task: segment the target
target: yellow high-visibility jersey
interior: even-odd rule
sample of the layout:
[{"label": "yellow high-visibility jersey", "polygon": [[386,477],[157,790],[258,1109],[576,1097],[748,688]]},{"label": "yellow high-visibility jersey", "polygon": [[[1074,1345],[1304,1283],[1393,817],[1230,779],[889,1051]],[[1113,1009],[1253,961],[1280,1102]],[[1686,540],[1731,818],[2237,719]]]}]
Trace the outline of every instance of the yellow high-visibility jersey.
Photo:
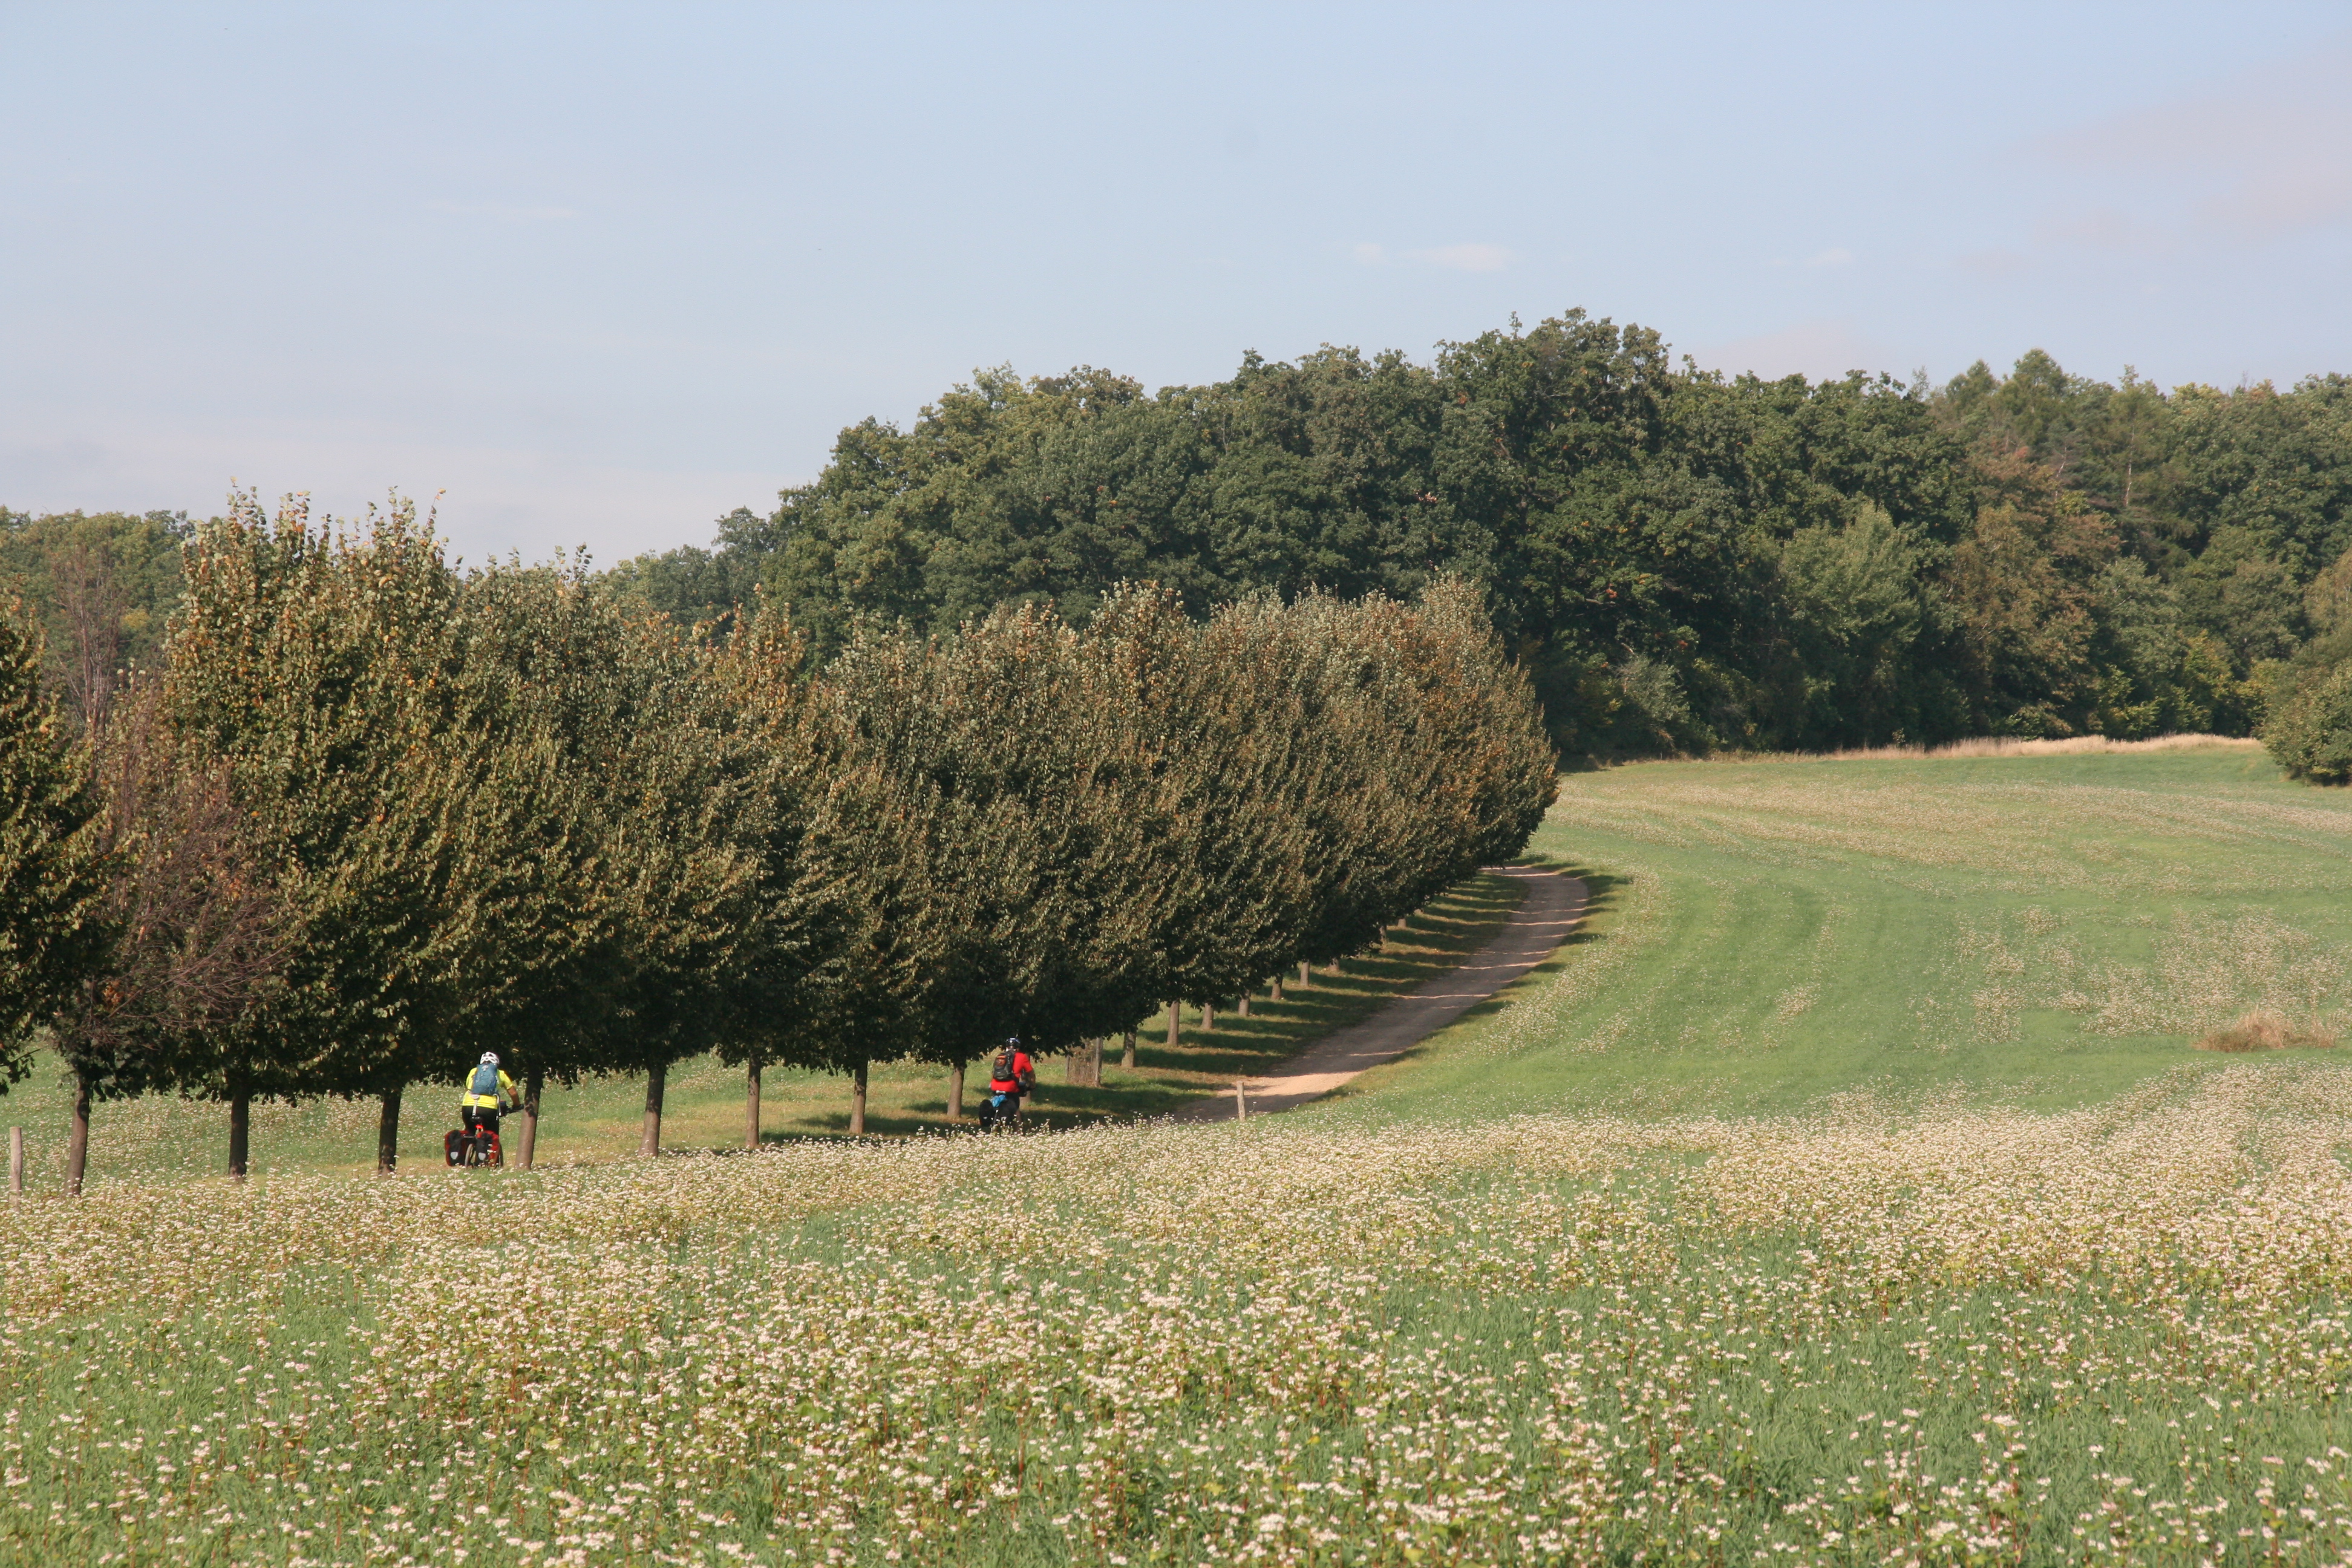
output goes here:
[{"label": "yellow high-visibility jersey", "polygon": [[513,1079],[502,1069],[498,1072],[499,1093],[493,1096],[478,1095],[472,1090],[473,1074],[469,1073],[465,1084],[461,1088],[461,1108],[499,1109],[502,1101],[519,1104],[520,1095]]}]

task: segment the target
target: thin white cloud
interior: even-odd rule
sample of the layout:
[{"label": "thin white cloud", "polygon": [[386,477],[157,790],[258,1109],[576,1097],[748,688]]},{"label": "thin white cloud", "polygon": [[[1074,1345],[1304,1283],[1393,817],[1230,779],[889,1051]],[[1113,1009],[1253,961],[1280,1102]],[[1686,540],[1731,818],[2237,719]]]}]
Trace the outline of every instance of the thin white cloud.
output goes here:
[{"label": "thin white cloud", "polygon": [[2209,91],[2114,115],[2021,145],[2021,156],[2075,188],[2076,205],[2042,225],[2041,241],[2105,249],[2158,250],[2197,240],[2257,244],[2352,221],[2352,48],[2337,47],[2304,58],[2237,74]]},{"label": "thin white cloud", "polygon": [[1368,266],[1379,266],[1385,260],[1385,253],[1382,246],[1368,242],[1356,244],[1352,248],[1352,255],[1358,263]]},{"label": "thin white cloud", "polygon": [[2034,264],[2032,258],[2017,250],[1996,247],[1967,254],[1957,258],[1955,265],[1960,270],[1979,278],[1992,279],[2012,277],[2031,269]]},{"label": "thin white cloud", "polygon": [[2158,228],[2137,219],[2115,205],[2100,205],[2047,216],[2034,226],[2034,239],[2044,244],[2060,244],[2103,250],[2152,249],[2164,243],[2164,237]]},{"label": "thin white cloud", "polygon": [[1515,253],[1504,247],[1489,244],[1470,243],[1454,245],[1412,252],[1414,258],[1445,268],[1471,272],[1494,272],[1503,270],[1516,258]]},{"label": "thin white cloud", "polygon": [[2331,163],[2317,154],[2283,163],[2243,180],[2200,203],[2194,215],[2200,226],[2252,238],[2267,237],[2339,224],[2352,218],[2352,153]]},{"label": "thin white cloud", "polygon": [[[780,470],[664,468],[594,461],[579,453],[448,440],[366,421],[322,421],[306,426],[240,419],[119,426],[102,438],[69,427],[35,431],[20,417],[0,422],[0,468],[12,486],[5,504],[34,512],[86,505],[92,494],[137,510],[184,509],[198,518],[220,511],[233,476],[260,486],[266,501],[290,489],[311,494],[315,515],[357,516],[394,485],[424,509],[437,505],[438,521],[455,552],[475,562],[515,549],[532,559],[583,543],[605,565],[643,551],[708,541],[711,521],[738,506],[770,509],[779,487],[800,480]],[[20,408],[0,405],[0,416],[19,415]]]},{"label": "thin white cloud", "polygon": [[568,220],[581,216],[577,210],[551,205],[531,206],[486,203],[463,203],[435,202],[427,204],[429,210],[451,216],[488,217],[498,221],[510,223],[532,223]]},{"label": "thin white cloud", "polygon": [[1692,353],[1701,366],[1735,374],[1751,373],[1769,380],[1798,373],[1816,380],[1839,378],[1854,370],[1899,373],[1899,358],[1893,351],[1858,332],[1850,318],[1814,320],[1774,332],[1739,339]]},{"label": "thin white cloud", "polygon": [[1834,247],[1821,251],[1807,258],[1805,265],[1811,268],[1836,268],[1851,265],[1855,258],[1852,251],[1843,247]]}]

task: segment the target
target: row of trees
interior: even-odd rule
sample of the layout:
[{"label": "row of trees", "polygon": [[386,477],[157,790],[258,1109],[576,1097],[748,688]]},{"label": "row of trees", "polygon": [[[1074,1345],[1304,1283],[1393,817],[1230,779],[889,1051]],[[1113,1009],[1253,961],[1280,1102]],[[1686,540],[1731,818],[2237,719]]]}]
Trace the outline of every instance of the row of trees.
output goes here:
[{"label": "row of trees", "polygon": [[1437,579],[1415,598],[1248,595],[1199,620],[1168,590],[1115,586],[1078,627],[1035,604],[998,609],[945,635],[854,623],[822,666],[780,607],[682,628],[569,563],[458,573],[405,505],[340,534],[290,502],[272,519],[243,495],[187,546],[184,591],[154,665],[73,724],[41,682],[40,637],[28,616],[0,617],[0,761],[17,805],[0,830],[0,1022],[10,1079],[29,1068],[31,1025],[43,1024],[76,1082],[69,1181],[79,1187],[93,1101],[170,1090],[226,1104],[231,1172],[245,1172],[254,1100],[366,1095],[381,1101],[380,1164],[393,1163],[404,1090],[450,1083],[486,1048],[522,1069],[530,1105],[520,1152],[529,1162],[542,1086],[597,1073],[645,1075],[647,1152],[656,1149],[667,1068],[709,1049],[748,1070],[755,1138],[760,1071],[779,1062],[848,1073],[857,1131],[868,1064],[908,1055],[957,1070],[1011,1032],[1052,1053],[1131,1029],[1169,998],[1213,1003],[1287,967],[1350,953],[1471,868],[1517,852],[1552,797],[1553,757],[1529,689],[1465,584]]},{"label": "row of trees", "polygon": [[2306,590],[2352,543],[2352,379],[2317,376],[2289,391],[2105,383],[2068,374],[2037,350],[2003,377],[1979,363],[1941,388],[1876,378],[1764,381],[1676,368],[1656,332],[1571,313],[1442,346],[1431,363],[1329,348],[1286,364],[1248,356],[1229,381],[1158,391],[1097,369],[1026,380],[1000,370],[949,391],[905,429],[870,419],[843,430],[826,469],[765,516],[743,510],[722,521],[716,547],[640,558],[614,574],[629,590],[677,615],[709,615],[765,584],[829,650],[863,613],[946,627],[1006,601],[1049,599],[1078,617],[1115,582],[1148,578],[1173,586],[1194,612],[1264,589],[1411,594],[1445,573],[1487,583],[1497,629],[1533,674],[1560,748],[1599,755],[1738,748],[1810,750],[1969,735],[2254,731],[2284,661],[2324,632]]}]

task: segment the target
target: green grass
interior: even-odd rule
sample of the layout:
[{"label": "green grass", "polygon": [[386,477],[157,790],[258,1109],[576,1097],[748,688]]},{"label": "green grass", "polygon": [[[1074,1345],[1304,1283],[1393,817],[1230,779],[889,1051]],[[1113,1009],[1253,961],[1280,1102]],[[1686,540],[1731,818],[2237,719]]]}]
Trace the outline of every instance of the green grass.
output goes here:
[{"label": "green grass", "polygon": [[1969,1097],[2050,1109],[2093,1103],[2174,1068],[2219,1066],[2192,1041],[2258,1005],[2341,1030],[2352,1011],[2352,796],[2289,784],[2260,751],[2220,746],[2171,751],[1977,758],[1650,764],[1571,776],[1533,849],[1584,873],[1596,892],[1593,920],[1529,987],[1540,999],[1487,1005],[1415,1058],[1361,1080],[1354,1109],[1459,1118],[1582,1107],[1643,1114],[1786,1111],[1851,1094]]}]

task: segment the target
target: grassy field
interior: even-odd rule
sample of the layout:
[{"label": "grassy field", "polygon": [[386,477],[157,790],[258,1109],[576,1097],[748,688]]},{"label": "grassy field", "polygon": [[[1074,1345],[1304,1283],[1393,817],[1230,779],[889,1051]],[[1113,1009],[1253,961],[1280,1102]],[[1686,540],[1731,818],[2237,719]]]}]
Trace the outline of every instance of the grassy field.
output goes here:
[{"label": "grassy field", "polygon": [[2290,788],[2242,747],[2100,755],[1639,767],[1570,779],[1538,850],[1586,869],[1602,902],[1580,939],[1520,986],[1328,1107],[1234,1127],[1102,1123],[1045,1137],[792,1140],[762,1151],[377,1183],[321,1167],[254,1180],[117,1179],[81,1202],[27,1201],[0,1216],[0,1553],[22,1563],[2337,1563],[2352,1558],[2351,1073],[2325,1050],[2220,1057],[2189,1042],[2258,1005],[2319,1030],[2342,1027],[2350,797]]},{"label": "grassy field", "polygon": [[1364,1098],[1398,1114],[1464,1118],[1567,1108],[1647,1114],[1795,1111],[1839,1096],[1980,1098],[2053,1110],[2096,1102],[2172,1069],[2221,1067],[2191,1042],[2256,1007],[2342,1032],[2352,1018],[2352,795],[2286,784],[2260,748],[2245,744],[2060,755],[1643,765],[1571,777],[1533,850],[1584,870],[1595,891],[1595,919],[1553,965],[1539,996],[1451,1033],[1440,1048],[1366,1081]]}]

